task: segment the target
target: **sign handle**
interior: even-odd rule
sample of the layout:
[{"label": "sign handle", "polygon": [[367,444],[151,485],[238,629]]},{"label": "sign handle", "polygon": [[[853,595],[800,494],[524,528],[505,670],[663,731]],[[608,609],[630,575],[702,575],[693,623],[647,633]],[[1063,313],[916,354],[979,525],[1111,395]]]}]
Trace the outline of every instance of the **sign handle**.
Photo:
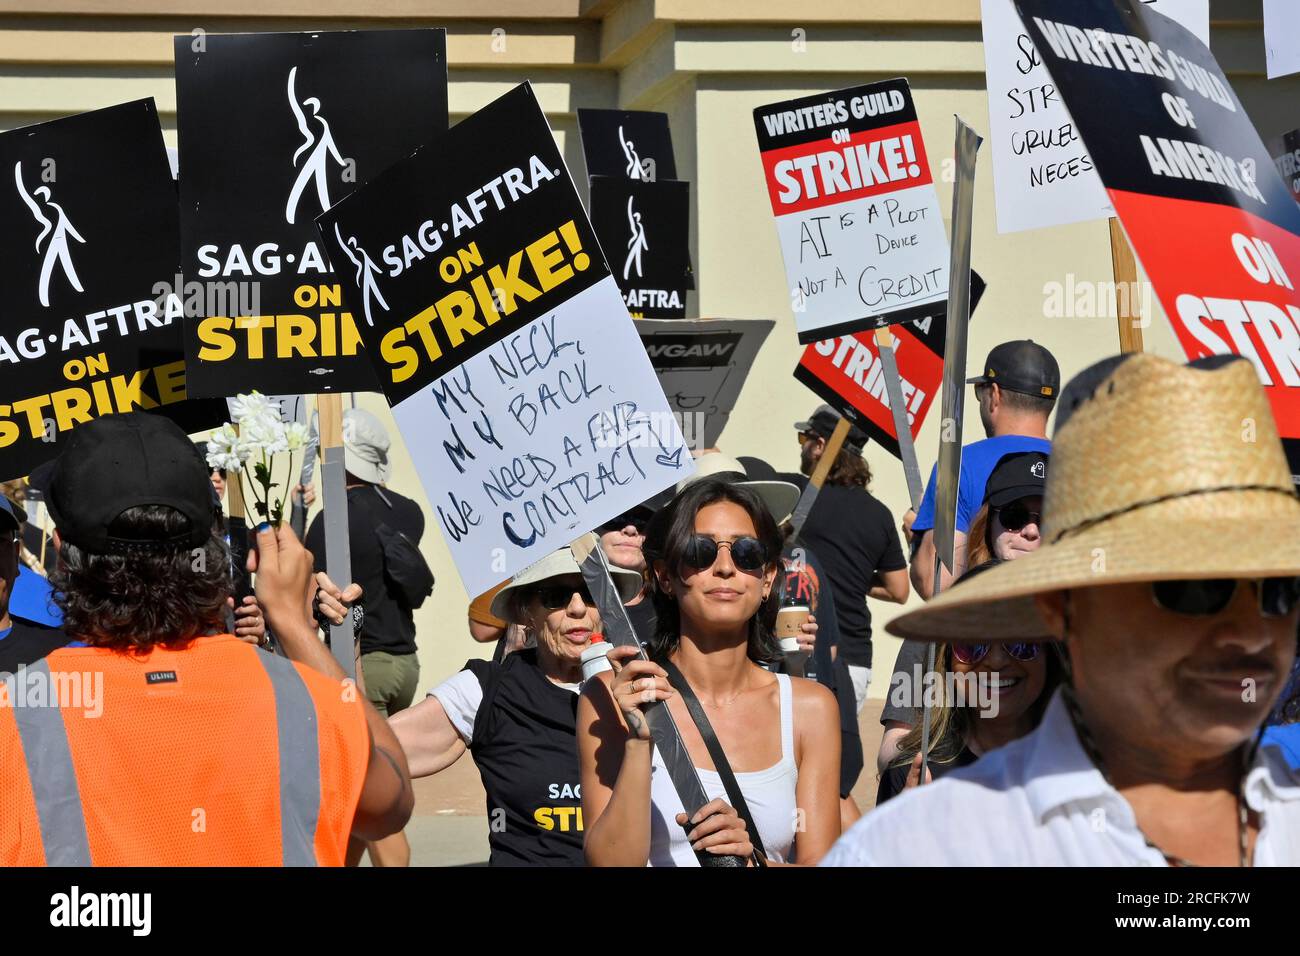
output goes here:
[{"label": "sign handle", "polygon": [[1110,218],[1109,223],[1110,243],[1114,278],[1116,289],[1117,319],[1121,353],[1142,352],[1144,348],[1137,291],[1138,279],[1136,259],[1118,218]]},{"label": "sign handle", "polygon": [[794,530],[791,541],[797,541],[801,530],[850,430],[851,424],[847,418],[841,416],[827,443],[822,455],[809,480],[796,504],[791,520]]},{"label": "sign handle", "polygon": [[47,575],[46,566],[46,555],[48,536],[48,519],[49,513],[43,498],[39,503],[41,511],[41,536],[39,562],[42,575]]},{"label": "sign handle", "polygon": [[883,368],[887,394],[899,449],[899,455],[903,465],[912,510],[918,510],[924,492],[912,434],[903,396],[901,378],[897,364],[894,347],[894,338],[887,326],[875,331],[875,339]]},{"label": "sign handle", "polygon": [[[596,534],[589,532],[570,543],[571,553],[581,569],[586,584],[600,612],[604,637],[615,647],[637,647],[641,659],[648,660],[648,656],[638,640],[616,588],[606,557],[599,546]],[[660,701],[645,708],[644,714],[653,740],[686,813],[691,816],[710,801],[669,709]],[[714,866],[744,866],[744,861],[728,856]]]},{"label": "sign handle", "polygon": [[[345,471],[342,441],[342,412],[341,395],[336,392],[317,395],[317,408],[319,417],[321,485],[328,576],[340,587],[346,587],[351,578],[349,528]],[[340,624],[330,626],[330,642],[332,653],[347,676],[355,682],[357,678],[352,620],[348,617]]]},{"label": "sign handle", "polygon": [[[228,518],[246,519],[246,505],[242,490],[242,467],[235,475],[235,480],[227,483],[226,487],[228,498]],[[239,427],[237,424],[233,426],[237,435]]]}]

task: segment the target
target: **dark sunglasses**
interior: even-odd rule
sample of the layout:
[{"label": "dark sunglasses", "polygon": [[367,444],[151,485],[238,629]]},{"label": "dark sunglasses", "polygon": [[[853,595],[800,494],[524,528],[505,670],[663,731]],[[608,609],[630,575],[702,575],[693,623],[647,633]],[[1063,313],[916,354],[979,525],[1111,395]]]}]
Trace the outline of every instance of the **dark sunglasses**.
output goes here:
[{"label": "dark sunglasses", "polygon": [[575,593],[579,595],[583,603],[589,607],[594,607],[594,602],[585,583],[577,586],[565,584],[557,585],[545,585],[532,589],[532,595],[536,597],[543,608],[553,611],[568,607]]},{"label": "dark sunglasses", "polygon": [[686,566],[699,570],[711,568],[717,560],[720,547],[724,546],[728,548],[732,562],[739,570],[747,572],[758,572],[767,565],[768,559],[765,546],[759,539],[751,536],[741,536],[730,542],[718,542],[708,536],[696,534],[689,541],[683,554],[683,562]]},{"label": "dark sunglasses", "polygon": [[603,533],[622,530],[630,525],[634,527],[638,534],[643,534],[649,522],[649,518],[641,514],[626,513],[610,519],[600,525],[598,530]]},{"label": "dark sunglasses", "polygon": [[[968,666],[976,665],[986,658],[992,648],[992,644],[976,644],[954,643],[950,646],[954,660]],[[1003,645],[1009,656],[1021,662],[1029,662],[1038,658],[1042,646],[1037,643],[1017,642]]]},{"label": "dark sunglasses", "polygon": [[210,475],[215,473],[219,475],[223,480],[226,478],[226,469],[222,468],[210,468]]},{"label": "dark sunglasses", "polygon": [[[1240,579],[1208,579],[1204,580],[1180,580],[1151,582],[1152,598],[1158,607],[1171,612],[1191,616],[1211,616],[1223,612],[1234,598]],[[1252,581],[1256,589],[1260,615],[1267,618],[1278,618],[1288,616],[1300,601],[1300,577],[1279,577]]]},{"label": "dark sunglasses", "polygon": [[995,509],[1001,524],[1009,531],[1018,532],[1031,523],[1041,525],[1041,513],[1032,511],[1021,501],[1015,501],[1002,508]]}]

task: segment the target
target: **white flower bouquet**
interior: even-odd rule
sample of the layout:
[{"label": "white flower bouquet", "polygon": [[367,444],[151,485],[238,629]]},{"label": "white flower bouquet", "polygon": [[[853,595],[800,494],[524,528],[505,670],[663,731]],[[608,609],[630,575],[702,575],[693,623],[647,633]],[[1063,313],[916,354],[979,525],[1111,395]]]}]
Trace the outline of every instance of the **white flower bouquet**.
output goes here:
[{"label": "white flower bouquet", "polygon": [[[229,404],[233,420],[223,425],[209,436],[207,462],[210,467],[224,469],[242,483],[247,476],[251,494],[244,493],[245,502],[251,502],[260,520],[278,527],[282,521],[289,490],[293,487],[293,456],[312,443],[306,425],[296,422],[287,424],[282,420],[279,407],[264,395],[255,392],[239,395]],[[272,480],[276,455],[288,455],[289,465],[285,485]]]}]

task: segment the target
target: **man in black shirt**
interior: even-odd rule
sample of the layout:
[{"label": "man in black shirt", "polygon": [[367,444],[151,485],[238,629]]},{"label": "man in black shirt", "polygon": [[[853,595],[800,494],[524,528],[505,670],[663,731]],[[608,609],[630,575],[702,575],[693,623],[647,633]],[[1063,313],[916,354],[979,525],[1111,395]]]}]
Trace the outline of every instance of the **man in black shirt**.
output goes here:
[{"label": "man in black shirt", "polygon": [[[410,705],[417,687],[419,670],[416,649],[413,610],[386,571],[383,546],[376,530],[381,524],[404,535],[417,547],[425,529],[424,513],[414,501],[382,486],[389,474],[388,452],[391,441],[382,423],[371,413],[355,408],[344,413],[343,425],[352,580],[362,587],[363,626],[360,638],[362,671],[367,697],[381,714],[389,717]],[[325,570],[327,561],[323,514],[318,514],[308,531],[305,544],[313,554],[317,571]]]},{"label": "man in black shirt", "polygon": [[[857,711],[861,711],[870,682],[872,661],[871,620],[867,597],[903,604],[909,596],[908,566],[901,549],[895,522],[888,508],[867,491],[872,472],[861,453],[868,436],[852,427],[800,533],[800,540],[817,553],[834,596],[840,636],[837,657],[848,665],[854,688]],[[795,422],[801,447],[801,473],[811,476],[840,417],[829,405],[821,405],[807,421]]]},{"label": "man in black shirt", "polygon": [[52,651],[67,644],[68,639],[61,629],[42,625],[10,614],[9,605],[13,587],[18,575],[19,557],[19,530],[27,516],[6,498],[0,495],[0,675],[15,673],[18,669],[39,661]]}]

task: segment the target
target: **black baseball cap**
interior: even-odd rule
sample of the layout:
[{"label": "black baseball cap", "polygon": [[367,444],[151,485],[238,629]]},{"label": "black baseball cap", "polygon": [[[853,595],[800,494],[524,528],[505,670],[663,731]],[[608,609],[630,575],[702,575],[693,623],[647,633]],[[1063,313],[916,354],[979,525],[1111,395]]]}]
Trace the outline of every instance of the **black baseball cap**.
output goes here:
[{"label": "black baseball cap", "polygon": [[1044,493],[1049,455],[1041,452],[1024,452],[1007,455],[1000,459],[991,474],[986,485],[985,500],[992,507],[1001,507],[1021,498],[1033,496],[1040,496]]},{"label": "black baseball cap", "polygon": [[27,519],[25,510],[15,502],[10,501],[7,496],[0,495],[0,528],[17,532]]},{"label": "black baseball cap", "polygon": [[[815,434],[829,440],[842,415],[829,405],[824,404],[817,407],[808,420],[794,423],[794,427],[798,432]],[[852,424],[843,446],[852,453],[860,454],[868,440],[866,433]]]},{"label": "black baseball cap", "polygon": [[[93,420],[70,432],[47,484],[47,505],[62,539],[91,554],[123,553],[140,549],[192,548],[204,544],[212,533],[214,519],[213,494],[206,463],[181,428],[164,416],[134,411]],[[145,540],[121,537],[113,533],[113,525],[122,513],[132,508],[152,505],[172,507],[188,521],[187,529],[170,537]]]},{"label": "black baseball cap", "polygon": [[1058,365],[1053,355],[1046,349],[1031,340],[1018,340],[1003,343],[993,348],[986,360],[984,373],[967,380],[967,384],[996,384],[1004,389],[1021,393],[1055,400],[1060,390],[1060,374]]}]

